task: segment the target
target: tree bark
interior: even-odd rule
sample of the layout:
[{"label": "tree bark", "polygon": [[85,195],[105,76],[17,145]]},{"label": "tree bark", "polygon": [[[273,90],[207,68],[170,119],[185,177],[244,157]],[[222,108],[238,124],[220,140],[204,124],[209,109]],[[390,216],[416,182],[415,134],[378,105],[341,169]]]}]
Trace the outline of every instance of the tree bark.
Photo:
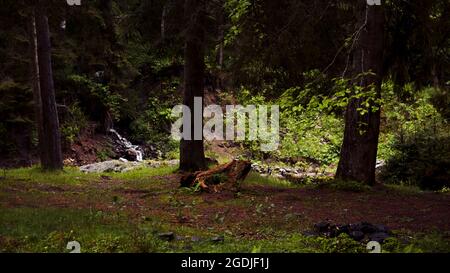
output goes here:
[{"label": "tree bark", "polygon": [[347,107],[345,118],[345,128],[343,144],[341,149],[339,165],[337,170],[336,177],[343,180],[351,180],[365,183],[371,185],[375,183],[375,171],[380,122],[380,106],[376,101],[381,95],[381,88],[383,56],[384,15],[382,6],[372,6],[366,5],[361,14],[361,21],[362,25],[361,32],[356,48],[353,53],[353,71],[355,78],[354,84],[361,86],[364,92],[368,92],[375,88],[376,97],[370,101],[370,105],[367,113],[363,114],[358,110],[361,108],[368,108],[362,104],[367,98],[355,98],[351,99]]},{"label": "tree bark", "polygon": [[219,41],[217,56],[217,63],[219,67],[220,71],[221,70],[223,69],[224,51],[224,39],[225,33],[224,28],[225,30],[224,21],[224,15],[225,17],[223,10],[219,10],[217,15],[218,19],[218,43]]},{"label": "tree bark", "polygon": [[161,17],[161,25],[160,23],[161,31],[161,40],[163,41],[165,40],[166,26],[166,21],[167,13],[169,2],[168,2],[164,4]]},{"label": "tree bark", "polygon": [[220,165],[206,171],[199,171],[185,175],[181,178],[180,183],[181,187],[198,187],[203,191],[216,193],[223,190],[238,191],[240,187],[240,182],[243,181],[251,170],[251,161],[234,160],[226,164]]},{"label": "tree bark", "polygon": [[29,31],[30,55],[31,60],[30,79],[32,87],[34,104],[35,116],[35,122],[38,135],[38,142],[39,154],[41,162],[48,161],[48,157],[46,151],[42,148],[44,136],[44,132],[42,120],[42,110],[41,95],[39,79],[38,53],[37,44],[37,37],[35,16],[35,12],[34,7],[30,14]]},{"label": "tree bark", "polygon": [[103,80],[104,82],[109,83],[114,79],[113,75],[119,72],[117,67],[118,63],[118,59],[113,52],[115,52],[119,49],[118,46],[117,38],[115,29],[112,0],[100,0],[100,6],[102,14],[105,24],[105,29],[103,29],[103,35],[108,42],[103,45],[105,52],[105,57],[107,66],[104,71]]},{"label": "tree bark", "polygon": [[47,170],[57,170],[62,169],[63,165],[62,161],[61,142],[58,115],[56,104],[55,93],[52,70],[50,34],[48,20],[45,7],[37,7],[36,14],[37,43],[38,51],[39,80],[41,95],[42,113],[43,135],[43,141],[41,148],[47,156],[41,159],[43,168]]},{"label": "tree bark", "polygon": [[[183,103],[191,109],[191,140],[182,139],[180,143],[180,170],[189,171],[194,171],[206,169],[206,165],[204,152],[203,135],[201,131],[201,140],[194,140],[194,97],[201,97],[203,101],[204,91],[204,73],[205,69],[204,56],[205,32],[204,28],[205,14],[205,1],[199,0],[185,0],[185,15],[187,24],[184,59],[185,57],[184,76],[184,92]],[[196,124],[202,128],[204,124]],[[201,108],[203,114],[203,104]]]}]

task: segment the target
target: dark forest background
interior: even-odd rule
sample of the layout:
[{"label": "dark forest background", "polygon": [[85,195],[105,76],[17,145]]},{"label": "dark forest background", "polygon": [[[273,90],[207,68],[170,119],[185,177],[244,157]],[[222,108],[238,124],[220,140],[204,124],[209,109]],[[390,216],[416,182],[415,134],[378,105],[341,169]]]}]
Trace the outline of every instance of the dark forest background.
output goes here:
[{"label": "dark forest background", "polygon": [[[389,182],[442,187],[449,180],[450,160],[450,2],[446,0],[418,1],[384,0],[381,7],[367,7],[364,1],[230,0],[198,1],[160,0],[104,0],[82,1],[81,6],[68,6],[66,1],[12,1],[0,0],[0,162],[6,167],[28,166],[39,162],[39,132],[36,105],[34,60],[36,52],[45,53],[43,48],[34,49],[34,41],[44,41],[45,21],[38,19],[47,18],[51,50],[51,77],[44,73],[40,62],[41,77],[48,76],[53,82],[62,154],[60,161],[70,159],[67,163],[77,165],[114,158],[114,153],[104,137],[113,128],[143,148],[147,157],[162,158],[180,158],[179,144],[170,138],[171,117],[170,112],[173,106],[190,100],[186,96],[186,81],[197,86],[206,103],[229,104],[279,104],[281,111],[281,144],[279,150],[269,154],[259,151],[259,143],[246,141],[228,144],[246,158],[263,162],[288,162],[299,165],[316,164],[326,169],[337,170],[338,176],[373,183],[376,164],[383,164],[382,179]],[[219,155],[207,143],[205,155],[221,159]],[[196,154],[197,144],[189,143],[188,153]],[[187,167],[202,168],[200,159]],[[352,117],[362,120],[351,125]],[[43,88],[41,79],[41,96],[46,97]],[[191,70],[186,71],[188,59]],[[355,147],[355,141],[364,145]]]}]

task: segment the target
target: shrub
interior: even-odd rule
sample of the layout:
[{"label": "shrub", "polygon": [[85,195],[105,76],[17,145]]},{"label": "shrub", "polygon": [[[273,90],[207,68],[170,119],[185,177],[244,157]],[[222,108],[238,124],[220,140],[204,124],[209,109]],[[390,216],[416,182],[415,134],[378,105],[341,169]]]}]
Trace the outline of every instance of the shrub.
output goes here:
[{"label": "shrub", "polygon": [[130,125],[132,140],[139,143],[156,145],[165,155],[171,155],[178,147],[178,143],[171,138],[170,128],[171,128],[171,108],[168,102],[164,102],[156,98],[149,98],[147,105],[147,109],[135,120]]},{"label": "shrub", "polygon": [[382,180],[389,183],[420,186],[422,189],[439,190],[448,185],[450,178],[450,127],[448,123],[434,107],[430,101],[431,96],[430,93],[432,89],[425,89],[415,94],[414,102],[402,103],[390,92],[388,87],[387,96],[385,110],[383,115],[386,120],[386,124],[383,129],[385,135],[389,136],[382,140],[386,140],[391,143],[381,143],[380,145],[383,149],[380,153],[387,157],[386,166],[382,169],[381,176]]},{"label": "shrub", "polygon": [[88,122],[86,117],[84,113],[79,106],[77,102],[67,107],[67,113],[64,118],[60,126],[63,139],[69,143],[73,143],[79,135],[81,131],[87,127]]},{"label": "shrub", "polygon": [[[320,83],[312,83],[303,89],[296,87],[288,89],[277,99],[272,101],[268,101],[262,96],[251,96],[248,90],[242,89],[239,96],[239,103],[243,105],[266,105],[275,104],[280,106],[280,145],[278,150],[269,155],[279,159],[290,158],[307,158],[323,164],[329,164],[337,162],[343,134],[343,130],[344,124],[342,119],[332,112],[338,107],[337,104],[323,106],[323,97],[316,98],[314,95],[314,87]],[[243,144],[251,152],[251,156],[258,159],[264,159],[267,155],[260,152],[260,141],[244,141]]]}]

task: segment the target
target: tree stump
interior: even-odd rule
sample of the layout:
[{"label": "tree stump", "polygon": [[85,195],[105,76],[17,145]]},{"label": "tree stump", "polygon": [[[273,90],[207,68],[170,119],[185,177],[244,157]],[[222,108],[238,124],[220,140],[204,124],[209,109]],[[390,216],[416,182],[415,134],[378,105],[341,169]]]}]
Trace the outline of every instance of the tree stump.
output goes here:
[{"label": "tree stump", "polygon": [[251,169],[251,164],[249,161],[237,160],[230,161],[232,162],[217,166],[207,171],[199,171],[187,174],[182,177],[180,183],[182,187],[197,187],[203,191],[210,192],[219,192],[223,190],[239,191],[240,182],[245,179]]}]

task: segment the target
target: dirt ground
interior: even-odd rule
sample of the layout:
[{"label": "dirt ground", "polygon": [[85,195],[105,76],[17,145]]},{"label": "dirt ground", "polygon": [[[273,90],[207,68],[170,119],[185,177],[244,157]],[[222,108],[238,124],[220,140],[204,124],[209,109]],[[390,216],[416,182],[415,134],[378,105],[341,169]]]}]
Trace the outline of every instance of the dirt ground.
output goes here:
[{"label": "dirt ground", "polygon": [[361,193],[342,191],[326,188],[292,188],[244,182],[239,193],[226,192],[218,193],[196,193],[178,187],[180,174],[172,174],[152,178],[147,184],[145,180],[138,182],[117,180],[106,176],[97,181],[74,185],[68,184],[58,185],[17,180],[2,186],[2,194],[0,200],[0,206],[5,208],[24,207],[38,208],[45,207],[68,208],[88,208],[107,211],[120,210],[128,212],[131,220],[149,216],[157,216],[163,221],[179,225],[201,228],[212,227],[218,230],[231,230],[235,233],[245,236],[259,238],[258,229],[267,227],[290,231],[294,230],[301,231],[311,229],[314,224],[325,220],[340,224],[364,221],[385,225],[394,230],[404,230],[416,232],[450,232],[450,194],[406,192],[383,186],[377,186],[371,191]]}]

